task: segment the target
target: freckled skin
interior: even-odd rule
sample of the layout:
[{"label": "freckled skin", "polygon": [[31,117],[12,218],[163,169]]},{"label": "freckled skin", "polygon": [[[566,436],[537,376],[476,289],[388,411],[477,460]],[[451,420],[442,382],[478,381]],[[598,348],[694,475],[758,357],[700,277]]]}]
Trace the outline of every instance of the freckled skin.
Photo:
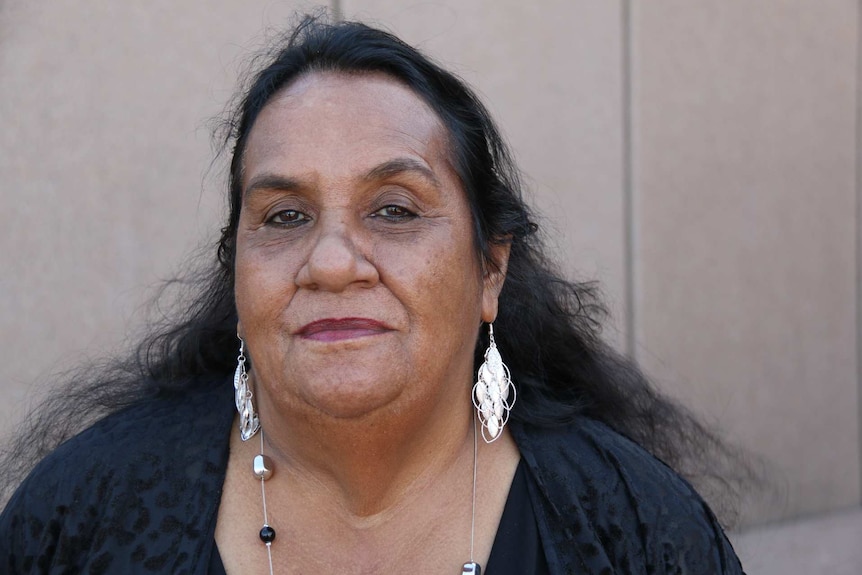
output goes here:
[{"label": "freckled skin", "polygon": [[[480,323],[494,319],[501,279],[484,275],[475,247],[469,206],[447,156],[445,131],[434,113],[407,88],[384,76],[318,73],[300,79],[266,104],[250,133],[243,164],[243,201],[237,235],[236,300],[242,334],[248,345],[257,396],[264,414],[272,408],[281,415],[318,413],[337,418],[359,418],[382,409],[408,414],[439,405],[446,394],[469,397],[473,351]],[[377,320],[388,329],[378,334],[330,342],[313,341],[296,333],[304,326],[319,319],[357,317]],[[395,161],[409,167],[368,176],[376,167]],[[256,185],[269,176],[290,181],[290,185]]]}]

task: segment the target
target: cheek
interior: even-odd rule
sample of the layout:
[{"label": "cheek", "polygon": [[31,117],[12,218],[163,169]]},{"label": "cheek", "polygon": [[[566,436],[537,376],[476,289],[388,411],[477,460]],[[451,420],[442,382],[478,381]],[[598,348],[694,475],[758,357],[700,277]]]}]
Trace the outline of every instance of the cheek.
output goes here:
[{"label": "cheek", "polygon": [[235,272],[235,295],[237,311],[240,325],[249,328],[259,324],[278,319],[281,315],[279,311],[291,296],[294,283],[290,270],[290,262],[284,261],[284,257],[275,257],[259,253],[255,250],[243,250],[238,245]]},{"label": "cheek", "polygon": [[255,282],[254,278],[259,275],[259,270],[252,263],[247,252],[238,245],[235,263],[235,295],[237,310],[240,318],[240,322],[243,323],[248,312],[256,301],[253,291],[251,287]]},{"label": "cheek", "polygon": [[473,253],[450,237],[443,241],[425,243],[423,251],[403,250],[388,254],[380,253],[381,261],[391,262],[385,266],[389,273],[381,273],[381,277],[395,295],[404,305],[415,320],[426,325],[449,325],[448,329],[455,331],[465,322],[472,326],[471,319],[475,317],[478,326],[481,310],[481,275]]}]

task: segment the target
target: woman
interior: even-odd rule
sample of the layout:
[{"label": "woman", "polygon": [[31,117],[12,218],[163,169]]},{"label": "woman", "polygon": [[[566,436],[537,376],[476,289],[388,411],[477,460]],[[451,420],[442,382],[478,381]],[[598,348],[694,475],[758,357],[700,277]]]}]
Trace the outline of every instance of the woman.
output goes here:
[{"label": "woman", "polygon": [[253,80],[230,120],[230,212],[218,249],[218,269],[198,282],[203,286],[186,315],[142,343],[135,360],[73,388],[71,405],[46,409],[11,457],[25,452],[35,437],[53,447],[84,400],[114,412],[51,452],[16,491],[0,519],[0,564],[7,573],[306,573],[316,572],[517,573],[741,573],[741,568],[714,515],[690,485],[656,457],[692,475],[704,472],[702,451],[723,448],[690,417],[654,393],[636,370],[615,356],[597,337],[597,307],[590,287],[565,282],[546,263],[508,154],[486,110],[461,82],[389,34],[354,23],[330,25],[306,18]]}]

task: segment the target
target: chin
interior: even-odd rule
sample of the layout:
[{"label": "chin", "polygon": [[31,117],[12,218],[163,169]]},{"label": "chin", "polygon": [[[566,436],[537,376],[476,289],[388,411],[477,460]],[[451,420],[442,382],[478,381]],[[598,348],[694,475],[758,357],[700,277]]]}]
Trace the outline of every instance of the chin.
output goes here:
[{"label": "chin", "polygon": [[387,385],[381,384],[382,378],[371,378],[370,380],[332,381],[317,384],[302,391],[302,397],[309,406],[331,417],[338,419],[360,419],[387,407],[393,406],[402,394],[403,386],[391,384]]}]

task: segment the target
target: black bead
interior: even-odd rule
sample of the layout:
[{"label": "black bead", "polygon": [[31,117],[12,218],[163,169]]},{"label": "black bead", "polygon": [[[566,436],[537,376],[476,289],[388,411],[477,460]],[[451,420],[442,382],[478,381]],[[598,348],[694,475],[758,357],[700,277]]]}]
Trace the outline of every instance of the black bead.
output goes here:
[{"label": "black bead", "polygon": [[265,524],[260,531],[259,536],[262,541],[267,544],[271,543],[276,538],[276,533],[274,529],[268,525]]}]

